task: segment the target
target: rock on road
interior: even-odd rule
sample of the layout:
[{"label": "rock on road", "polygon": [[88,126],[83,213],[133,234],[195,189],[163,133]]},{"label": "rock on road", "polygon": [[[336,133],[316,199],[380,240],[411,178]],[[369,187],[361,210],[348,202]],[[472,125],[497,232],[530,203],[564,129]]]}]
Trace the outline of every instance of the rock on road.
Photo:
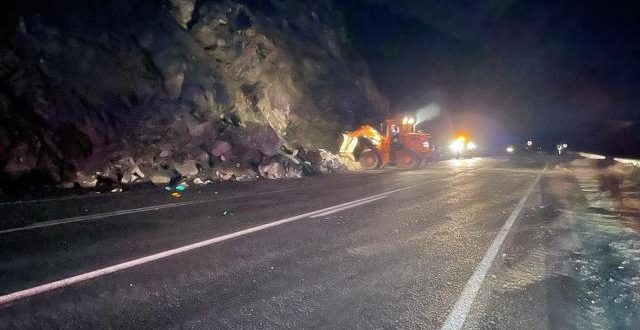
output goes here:
[{"label": "rock on road", "polygon": [[[568,195],[589,191],[574,168],[556,163],[552,158],[539,157],[520,162],[497,158],[479,158],[439,162],[417,171],[384,170],[322,177],[188,188],[179,200],[160,190],[1,204],[0,209],[6,219],[0,233],[0,295],[6,299],[0,307],[0,329],[156,329],[165,328],[216,329],[441,329],[462,295],[469,281],[510,216],[516,219],[498,250],[463,316],[465,328],[575,328],[595,322],[583,305],[583,283],[558,233],[572,229],[565,215],[584,212],[581,202]],[[612,325],[635,326],[637,315],[613,319]],[[54,282],[71,278],[77,280],[54,287]],[[632,313],[638,308],[629,301]],[[24,296],[10,295],[28,291]]]}]

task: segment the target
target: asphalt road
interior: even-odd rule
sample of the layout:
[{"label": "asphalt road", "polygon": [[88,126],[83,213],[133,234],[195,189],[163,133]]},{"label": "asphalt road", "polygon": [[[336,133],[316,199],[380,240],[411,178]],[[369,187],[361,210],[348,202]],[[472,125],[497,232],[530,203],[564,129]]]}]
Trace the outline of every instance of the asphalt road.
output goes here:
[{"label": "asphalt road", "polygon": [[[492,158],[444,161],[417,171],[387,170],[291,180],[265,181],[188,188],[179,199],[160,189],[0,204],[0,213],[4,215],[0,235],[0,329],[184,329],[438,329],[443,327],[492,328],[574,328],[571,317],[558,312],[574,301],[578,287],[570,281],[557,280],[541,281],[551,266],[543,262],[531,262],[529,253],[550,240],[535,233],[557,217],[560,202],[545,190],[560,170],[549,157],[516,162]],[[534,285],[505,292],[493,288],[520,282],[522,277],[506,275],[514,264],[527,269],[527,275],[541,273]]]}]

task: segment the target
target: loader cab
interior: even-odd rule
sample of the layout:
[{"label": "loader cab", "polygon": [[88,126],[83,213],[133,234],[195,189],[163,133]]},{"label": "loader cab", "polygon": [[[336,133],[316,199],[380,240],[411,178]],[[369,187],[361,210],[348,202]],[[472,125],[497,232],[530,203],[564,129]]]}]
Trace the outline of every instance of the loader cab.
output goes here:
[{"label": "loader cab", "polygon": [[387,147],[392,149],[399,141],[399,137],[401,130],[400,126],[398,121],[393,119],[389,119],[379,124],[381,134],[382,134],[387,142]]},{"label": "loader cab", "polygon": [[414,128],[415,118],[408,116],[407,116],[385,120],[385,122],[381,124],[383,135],[391,141],[392,147],[397,146],[401,143],[401,135],[409,133],[415,133],[415,126]]},{"label": "loader cab", "polygon": [[416,131],[415,127],[416,125],[416,119],[411,114],[397,118],[387,120],[387,125],[391,127],[395,127],[395,134],[391,136],[391,150],[407,149],[422,155],[431,152],[433,147],[430,141],[431,139],[431,135],[420,131]]},{"label": "loader cab", "polygon": [[392,120],[386,120],[385,122],[381,123],[380,124],[380,131],[382,135],[387,136],[387,133],[390,133],[390,135],[399,134],[401,131],[399,124]]}]

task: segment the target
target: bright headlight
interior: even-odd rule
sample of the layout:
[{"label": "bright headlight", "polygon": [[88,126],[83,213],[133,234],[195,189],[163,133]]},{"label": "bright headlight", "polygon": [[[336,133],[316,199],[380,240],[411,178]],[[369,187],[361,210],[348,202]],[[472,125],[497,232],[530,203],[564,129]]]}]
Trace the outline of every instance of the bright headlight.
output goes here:
[{"label": "bright headlight", "polygon": [[457,139],[449,145],[449,148],[456,153],[462,151],[464,148],[464,141]]},{"label": "bright headlight", "polygon": [[415,122],[415,118],[411,116],[405,116],[404,118],[403,116],[402,123],[404,125],[413,125]]},{"label": "bright headlight", "polygon": [[515,150],[516,149],[512,146],[508,146],[506,149],[507,152],[509,153],[513,153]]}]

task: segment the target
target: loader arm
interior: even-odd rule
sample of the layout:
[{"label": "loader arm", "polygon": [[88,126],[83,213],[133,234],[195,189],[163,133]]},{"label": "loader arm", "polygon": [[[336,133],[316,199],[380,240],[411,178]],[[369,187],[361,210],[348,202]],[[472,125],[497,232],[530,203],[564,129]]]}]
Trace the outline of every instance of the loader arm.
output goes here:
[{"label": "loader arm", "polygon": [[343,141],[339,151],[340,154],[349,156],[352,158],[354,157],[353,153],[358,143],[358,138],[365,138],[369,140],[374,146],[378,147],[383,144],[384,138],[376,129],[371,126],[367,125],[362,125],[357,129],[353,131],[343,133]]}]

